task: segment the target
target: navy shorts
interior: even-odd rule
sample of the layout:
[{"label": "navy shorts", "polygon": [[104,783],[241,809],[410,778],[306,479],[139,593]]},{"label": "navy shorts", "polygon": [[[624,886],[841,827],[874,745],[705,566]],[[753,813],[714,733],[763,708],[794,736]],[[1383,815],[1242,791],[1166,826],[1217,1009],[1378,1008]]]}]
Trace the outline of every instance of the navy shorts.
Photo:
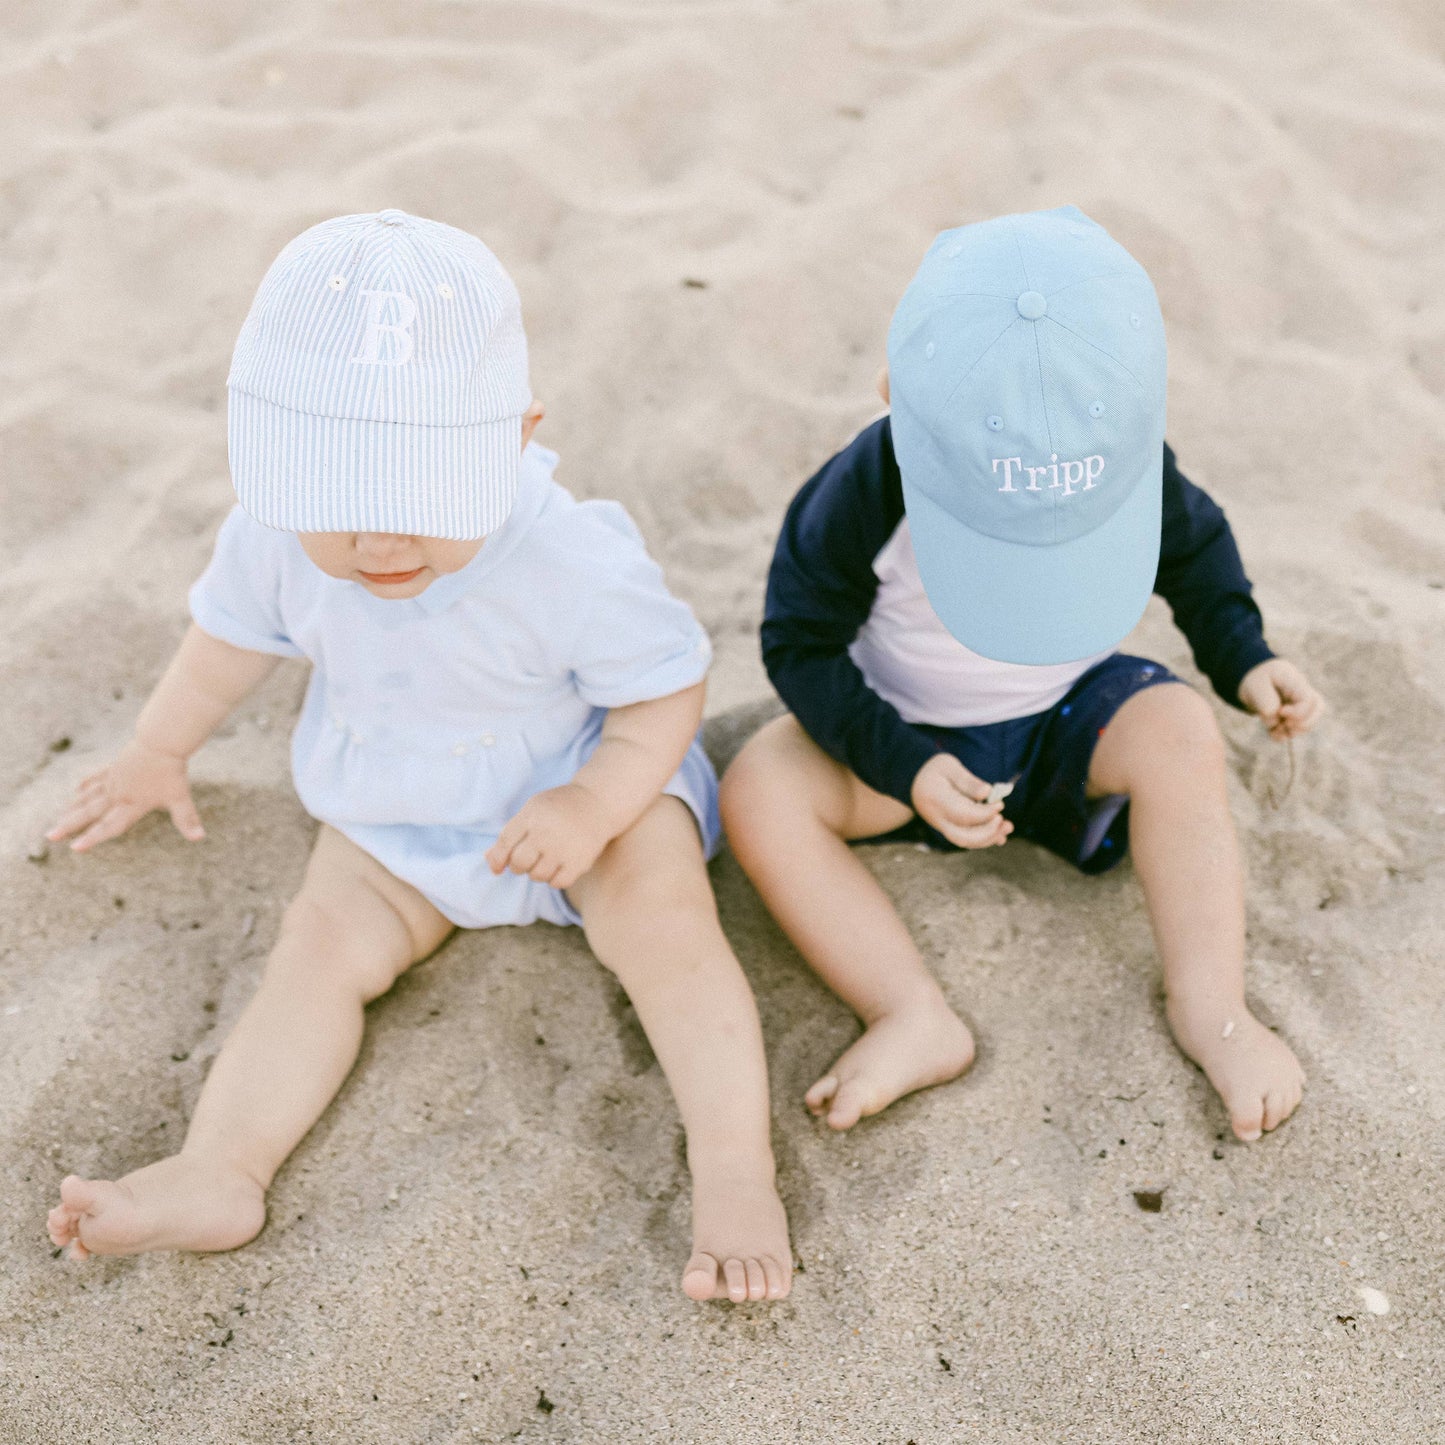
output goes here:
[{"label": "navy shorts", "polygon": [[[1128,847],[1128,795],[1086,799],[1087,778],[1096,742],[1123,703],[1133,695],[1155,685],[1180,681],[1167,667],[1136,656],[1114,654],[1084,673],[1058,703],[1044,712],[991,724],[958,728],[914,724],[979,778],[991,783],[1018,779],[1004,806],[1004,816],[1014,824],[1013,838],[1025,838],[1050,850],[1089,874],[1101,873],[1121,861]],[[892,832],[856,841],[864,843],[915,841],[943,851],[962,851],[918,816]]]}]

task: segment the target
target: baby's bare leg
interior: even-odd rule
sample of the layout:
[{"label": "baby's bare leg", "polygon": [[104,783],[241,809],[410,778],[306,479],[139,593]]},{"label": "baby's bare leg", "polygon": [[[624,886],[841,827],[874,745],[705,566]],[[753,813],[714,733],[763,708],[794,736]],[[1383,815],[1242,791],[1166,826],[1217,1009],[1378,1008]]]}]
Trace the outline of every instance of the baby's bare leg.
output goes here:
[{"label": "baby's bare leg", "polygon": [[807,1105],[835,1128],[845,1129],[904,1095],[955,1078],[971,1064],[975,1050],[970,1032],[947,1003],[890,900],[846,840],[887,833],[913,816],[905,805],[870,788],[815,745],[792,716],[785,716],[764,727],[744,748],[722,782],[722,808],[732,849],[780,925],[816,972],[862,1018],[866,1031],[806,1094]]},{"label": "baby's bare leg", "polygon": [[80,1257],[161,1249],[222,1250],[239,1246],[257,1235],[265,1220],[265,1193],[275,1173],[337,1092],[356,1057],[362,1036],[364,1005],[390,988],[401,972],[440,945],[452,928],[430,903],[340,834],[323,826],[299,893],[287,910],[261,983],[210,1069],[181,1152],[112,1182],[67,1178],[61,1185],[62,1202],[50,1216],[51,1238]]},{"label": "baby's bare leg", "polygon": [[660,797],[634,826],[614,840],[568,894],[582,916],[589,944],[626,989],[675,1097],[684,1124],[693,1190],[693,1251],[683,1274],[683,1290],[695,1300],[726,1296],[735,1301],[783,1298],[790,1289],[792,1256],[784,1210],[775,1188],[766,1066],[755,1003],[749,986],[720,926],[695,821],[679,799]]},{"label": "baby's bare leg", "polygon": [[1303,1073],[1289,1046],[1251,1015],[1245,1003],[1243,872],[1226,794],[1224,750],[1218,728],[1205,700],[1186,686],[1162,683],[1130,698],[1116,714],[1096,746],[1089,774],[1090,795],[1130,794],[1130,848],[1145,895],[1163,967],[1169,1024],[1182,1050],[1201,1066],[1224,1101],[1236,1136],[1250,1141],[1283,1122],[1301,1101]]}]

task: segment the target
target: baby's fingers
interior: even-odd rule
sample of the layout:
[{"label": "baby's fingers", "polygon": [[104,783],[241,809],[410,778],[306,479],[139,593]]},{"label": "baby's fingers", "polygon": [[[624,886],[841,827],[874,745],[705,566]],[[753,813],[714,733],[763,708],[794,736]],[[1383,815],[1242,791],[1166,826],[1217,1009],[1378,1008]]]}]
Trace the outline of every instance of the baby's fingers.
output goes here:
[{"label": "baby's fingers", "polygon": [[1268,699],[1263,699],[1253,706],[1253,710],[1267,729],[1272,731],[1282,723],[1280,699],[1277,693],[1271,693]]},{"label": "baby's fingers", "polygon": [[1001,817],[1004,807],[1002,800],[989,803],[972,801],[956,793],[942,803],[940,810],[949,823],[958,828],[973,829],[984,827],[995,822]]},{"label": "baby's fingers", "polygon": [[487,863],[494,875],[500,875],[507,868],[517,844],[525,838],[527,831],[526,826],[515,817],[504,826],[497,840],[485,855]]},{"label": "baby's fingers", "polygon": [[1240,688],[1240,696],[1246,707],[1255,714],[1270,728],[1276,725],[1282,701],[1281,693],[1269,677],[1259,676],[1246,679],[1247,685]]},{"label": "baby's fingers", "polygon": [[950,754],[945,753],[940,768],[945,779],[952,788],[966,799],[978,803],[984,803],[987,799],[990,788],[989,783],[976,776]]},{"label": "baby's fingers", "polygon": [[936,825],[942,835],[958,847],[974,850],[1002,843],[1013,830],[1013,824],[996,815],[984,823],[971,827],[961,827],[943,818]]},{"label": "baby's fingers", "polygon": [[562,870],[562,861],[556,854],[544,849],[530,868],[525,872],[534,880],[542,883],[553,884],[555,878]]},{"label": "baby's fingers", "polygon": [[1299,735],[1311,729],[1318,720],[1324,709],[1323,699],[1317,694],[1312,693],[1281,707],[1281,719],[1288,724],[1289,736]]},{"label": "baby's fingers", "polygon": [[118,804],[108,809],[101,818],[77,837],[70,845],[73,851],[84,852],[123,833],[141,816],[144,810],[129,804]]},{"label": "baby's fingers", "polygon": [[71,804],[45,836],[49,842],[59,842],[79,832],[93,823],[105,813],[109,805],[104,795],[81,797]]},{"label": "baby's fingers", "polygon": [[183,799],[169,806],[170,818],[177,830],[189,841],[200,841],[206,836],[198,811],[192,798],[188,795]]}]

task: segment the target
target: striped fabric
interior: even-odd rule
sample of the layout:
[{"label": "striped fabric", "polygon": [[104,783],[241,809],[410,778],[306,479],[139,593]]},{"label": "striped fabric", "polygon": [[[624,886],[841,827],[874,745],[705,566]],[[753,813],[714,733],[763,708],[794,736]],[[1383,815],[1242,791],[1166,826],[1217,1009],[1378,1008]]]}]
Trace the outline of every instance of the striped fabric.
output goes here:
[{"label": "striped fabric", "polygon": [[488,535],[506,519],[515,495],[522,415],[531,401],[519,297],[509,277],[485,244],[458,229],[396,210],[331,219],[306,230],[285,247],[264,276],[237,342],[228,379],[228,445],[233,482],[244,510],[267,526],[290,531],[380,532],[462,539]]}]

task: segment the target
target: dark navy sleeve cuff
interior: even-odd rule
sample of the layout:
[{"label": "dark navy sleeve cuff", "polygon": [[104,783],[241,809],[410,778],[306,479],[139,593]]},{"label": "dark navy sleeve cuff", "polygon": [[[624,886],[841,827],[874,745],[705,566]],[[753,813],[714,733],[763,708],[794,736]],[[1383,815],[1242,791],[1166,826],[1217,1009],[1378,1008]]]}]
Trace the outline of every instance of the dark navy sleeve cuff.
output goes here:
[{"label": "dark navy sleeve cuff", "polygon": [[871,766],[866,769],[873,776],[865,776],[865,770],[854,769],[867,785],[913,809],[912,786],[919,772],[940,750],[930,737],[905,723],[897,738],[895,746],[885,755],[871,759]]},{"label": "dark navy sleeve cuff", "polygon": [[1243,711],[1248,711],[1239,696],[1239,685],[1253,667],[1276,656],[1257,629],[1252,628],[1241,642],[1232,648],[1226,661],[1217,666],[1209,679],[1220,697],[1232,706]]}]

